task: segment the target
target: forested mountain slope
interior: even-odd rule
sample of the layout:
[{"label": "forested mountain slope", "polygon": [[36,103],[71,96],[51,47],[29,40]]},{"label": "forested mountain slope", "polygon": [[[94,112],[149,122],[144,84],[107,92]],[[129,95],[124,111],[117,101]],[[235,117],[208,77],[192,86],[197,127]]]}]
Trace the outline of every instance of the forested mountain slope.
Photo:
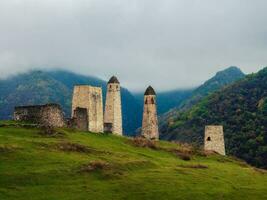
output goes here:
[{"label": "forested mountain slope", "polygon": [[202,100],[190,109],[184,112],[180,112],[174,117],[169,119],[167,124],[161,130],[162,134],[161,137],[170,140],[177,140],[191,142],[196,142],[200,144],[203,142],[204,126],[207,125],[223,125],[224,127],[226,148],[228,154],[234,155],[247,161],[247,162],[260,167],[267,168],[267,68],[264,69],[255,74],[252,74],[241,80],[210,95]]}]

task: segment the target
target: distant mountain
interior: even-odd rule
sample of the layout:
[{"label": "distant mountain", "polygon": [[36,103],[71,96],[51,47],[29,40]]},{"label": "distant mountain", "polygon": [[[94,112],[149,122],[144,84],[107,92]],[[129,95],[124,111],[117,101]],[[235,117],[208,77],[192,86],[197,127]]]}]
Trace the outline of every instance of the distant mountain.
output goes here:
[{"label": "distant mountain", "polygon": [[224,70],[217,72],[215,76],[208,80],[203,84],[193,91],[192,96],[180,106],[180,108],[185,109],[187,109],[191,107],[195,104],[201,99],[206,96],[219,89],[245,77],[245,74],[238,68],[234,66],[232,66]]},{"label": "distant mountain", "polygon": [[222,71],[217,72],[215,76],[208,80],[200,86],[195,89],[195,90],[191,91],[191,95],[187,96],[184,100],[175,106],[170,111],[163,114],[160,118],[160,127],[165,127],[168,122],[169,121],[177,115],[180,111],[184,111],[189,109],[203,98],[217,90],[245,77],[245,75],[239,68],[232,66]]},{"label": "distant mountain", "polygon": [[[183,101],[187,99],[191,96],[194,89],[176,89],[178,90],[174,90],[165,92],[156,92],[157,94],[157,106],[158,114],[160,115],[166,112],[175,107],[179,106]],[[135,97],[138,101],[140,105],[143,105],[144,94],[143,92],[141,93],[135,93],[134,95]]]},{"label": "distant mountain", "polygon": [[[106,82],[97,78],[90,76],[85,76],[62,70],[54,71],[38,71],[34,70],[27,73],[17,75],[4,80],[0,80],[0,119],[7,119],[12,118],[12,115],[14,106],[22,105],[39,104],[51,103],[52,102],[61,104],[66,116],[70,116],[71,108],[72,91],[75,84],[89,84],[89,85],[102,87],[104,100],[105,99],[106,89]],[[122,87],[122,101],[123,123],[124,131],[130,135],[134,133],[135,129],[141,126],[142,107],[137,102],[131,93],[126,89]]]},{"label": "distant mountain", "polygon": [[204,126],[207,125],[223,125],[224,127],[226,147],[227,153],[239,157],[256,166],[260,167],[267,168],[267,85],[267,68],[264,69],[255,74],[249,75],[245,78],[214,93],[203,99],[190,109],[180,113],[168,121],[168,125],[162,128],[162,133],[161,137],[170,140],[177,140],[189,142],[196,142],[200,144],[203,142]]}]

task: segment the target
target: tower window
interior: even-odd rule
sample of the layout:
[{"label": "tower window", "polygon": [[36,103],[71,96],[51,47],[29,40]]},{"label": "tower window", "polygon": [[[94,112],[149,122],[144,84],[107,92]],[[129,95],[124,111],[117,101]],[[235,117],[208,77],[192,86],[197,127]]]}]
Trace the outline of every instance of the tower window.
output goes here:
[{"label": "tower window", "polygon": [[211,141],[211,138],[209,137],[208,136],[207,141]]},{"label": "tower window", "polygon": [[151,104],[155,104],[154,99],[153,97],[151,100]]}]

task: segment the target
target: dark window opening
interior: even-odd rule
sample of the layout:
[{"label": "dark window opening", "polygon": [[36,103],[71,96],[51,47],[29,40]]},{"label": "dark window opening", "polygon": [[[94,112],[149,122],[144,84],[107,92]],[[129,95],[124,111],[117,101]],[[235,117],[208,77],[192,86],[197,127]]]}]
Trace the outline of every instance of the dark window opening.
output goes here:
[{"label": "dark window opening", "polygon": [[154,104],[154,99],[152,98],[151,100],[151,104]]},{"label": "dark window opening", "polygon": [[148,102],[146,98],[145,103],[146,105]]},{"label": "dark window opening", "polygon": [[209,137],[208,136],[207,141],[211,141],[211,138]]}]

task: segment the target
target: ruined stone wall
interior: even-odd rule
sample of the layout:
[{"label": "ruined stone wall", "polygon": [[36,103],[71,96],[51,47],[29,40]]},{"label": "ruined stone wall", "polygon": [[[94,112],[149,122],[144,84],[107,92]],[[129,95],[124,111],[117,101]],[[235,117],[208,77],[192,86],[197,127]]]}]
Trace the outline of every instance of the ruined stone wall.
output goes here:
[{"label": "ruined stone wall", "polygon": [[157,113],[156,96],[154,95],[145,95],[144,98],[144,109],[143,113],[142,132],[142,136],[143,136],[148,139],[153,139],[157,140],[159,139],[158,122]]},{"label": "ruined stone wall", "polygon": [[204,149],[207,151],[214,151],[222,155],[225,155],[225,146],[224,139],[223,126],[206,126],[205,129],[204,145]]},{"label": "ruined stone wall", "polygon": [[65,126],[63,113],[61,107],[57,104],[45,104],[47,105],[43,105],[25,106],[15,107],[14,116],[14,120],[21,121],[28,121],[39,124],[39,125],[44,126],[58,127],[62,127]]},{"label": "ruined stone wall", "polygon": [[116,83],[111,83],[107,85],[106,103],[105,105],[104,124],[104,128],[105,132],[109,132],[113,133],[117,135],[121,135],[123,134],[122,125],[122,116],[121,105],[121,101],[120,84]]},{"label": "ruined stone wall", "polygon": [[98,87],[94,87],[86,85],[79,85],[74,87],[72,103],[72,118],[74,115],[74,110],[78,107],[82,108],[86,108],[88,113],[88,131],[95,132],[103,132],[103,106],[102,93],[102,89]]},{"label": "ruined stone wall", "polygon": [[79,130],[83,131],[87,131],[88,129],[88,112],[86,108],[82,108],[78,107],[74,110],[73,121],[73,127]]}]

